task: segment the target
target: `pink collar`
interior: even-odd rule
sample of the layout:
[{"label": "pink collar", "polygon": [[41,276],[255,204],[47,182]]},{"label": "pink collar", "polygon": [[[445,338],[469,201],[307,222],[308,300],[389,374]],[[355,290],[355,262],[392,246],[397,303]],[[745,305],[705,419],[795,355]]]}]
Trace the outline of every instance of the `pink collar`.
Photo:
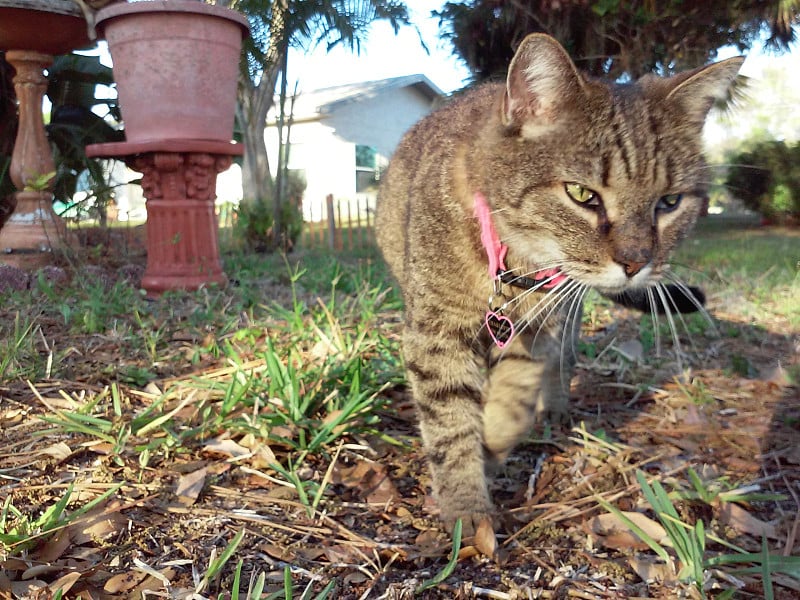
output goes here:
[{"label": "pink collar", "polygon": [[481,231],[481,241],[488,256],[488,272],[491,280],[501,280],[512,285],[525,288],[540,287],[546,289],[552,289],[568,278],[557,268],[544,269],[534,273],[532,280],[526,277],[516,276],[506,270],[505,259],[508,249],[500,240],[494,227],[491,216],[491,211],[484,195],[477,191],[474,196],[474,215],[478,220]]}]

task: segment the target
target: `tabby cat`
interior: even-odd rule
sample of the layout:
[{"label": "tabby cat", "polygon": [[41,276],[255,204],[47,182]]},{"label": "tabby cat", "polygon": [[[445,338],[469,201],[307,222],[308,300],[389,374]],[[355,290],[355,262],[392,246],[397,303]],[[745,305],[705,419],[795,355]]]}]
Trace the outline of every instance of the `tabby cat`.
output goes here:
[{"label": "tabby cat", "polygon": [[524,39],[511,63],[506,84],[488,84],[466,94],[421,121],[406,134],[389,165],[379,198],[376,226],[379,245],[402,290],[405,304],[403,353],[442,518],[449,527],[460,517],[467,535],[494,512],[485,473],[488,466],[503,460],[518,440],[541,418],[563,417],[567,412],[568,386],[585,291],[592,289],[660,312],[683,309],[678,304],[698,301],[669,271],[668,255],[692,227],[706,196],[707,170],[701,152],[701,129],[711,105],[726,94],[744,59],[734,58],[668,78],[648,76],[628,85],[603,82],[581,74],[556,40],[538,33]]}]

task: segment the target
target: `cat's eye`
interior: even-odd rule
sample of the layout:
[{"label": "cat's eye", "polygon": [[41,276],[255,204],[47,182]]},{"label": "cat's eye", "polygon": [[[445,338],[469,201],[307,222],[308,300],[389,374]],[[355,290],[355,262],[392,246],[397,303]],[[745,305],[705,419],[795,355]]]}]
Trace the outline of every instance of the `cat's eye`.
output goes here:
[{"label": "cat's eye", "polygon": [[658,201],[655,209],[664,212],[668,212],[673,210],[678,207],[681,202],[683,198],[683,194],[679,193],[672,194],[668,194],[661,197]]},{"label": "cat's eye", "polygon": [[570,198],[577,203],[587,207],[596,207],[600,205],[600,196],[594,191],[580,184],[572,182],[565,183],[565,191]]}]

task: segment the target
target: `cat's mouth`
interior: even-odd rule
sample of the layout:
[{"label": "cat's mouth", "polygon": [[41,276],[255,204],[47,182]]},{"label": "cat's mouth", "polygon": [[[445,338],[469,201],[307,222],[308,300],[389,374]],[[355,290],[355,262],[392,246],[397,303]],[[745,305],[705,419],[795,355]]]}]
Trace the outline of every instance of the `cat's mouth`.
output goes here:
[{"label": "cat's mouth", "polygon": [[549,268],[536,271],[530,276],[517,275],[508,270],[498,272],[498,278],[505,284],[526,290],[537,289],[549,290],[557,287],[569,278],[558,268]]}]

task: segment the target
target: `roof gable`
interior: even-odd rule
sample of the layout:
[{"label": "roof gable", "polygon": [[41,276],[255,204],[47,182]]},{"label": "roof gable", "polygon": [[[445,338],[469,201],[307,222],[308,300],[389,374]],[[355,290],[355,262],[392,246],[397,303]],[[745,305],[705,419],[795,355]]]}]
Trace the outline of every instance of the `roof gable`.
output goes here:
[{"label": "roof gable", "polygon": [[392,90],[411,87],[421,94],[432,103],[436,100],[444,96],[443,92],[424,75],[419,74],[374,81],[355,83],[321,89],[299,94],[295,98],[293,109],[293,120],[314,119],[331,113],[343,105],[362,101]]}]

